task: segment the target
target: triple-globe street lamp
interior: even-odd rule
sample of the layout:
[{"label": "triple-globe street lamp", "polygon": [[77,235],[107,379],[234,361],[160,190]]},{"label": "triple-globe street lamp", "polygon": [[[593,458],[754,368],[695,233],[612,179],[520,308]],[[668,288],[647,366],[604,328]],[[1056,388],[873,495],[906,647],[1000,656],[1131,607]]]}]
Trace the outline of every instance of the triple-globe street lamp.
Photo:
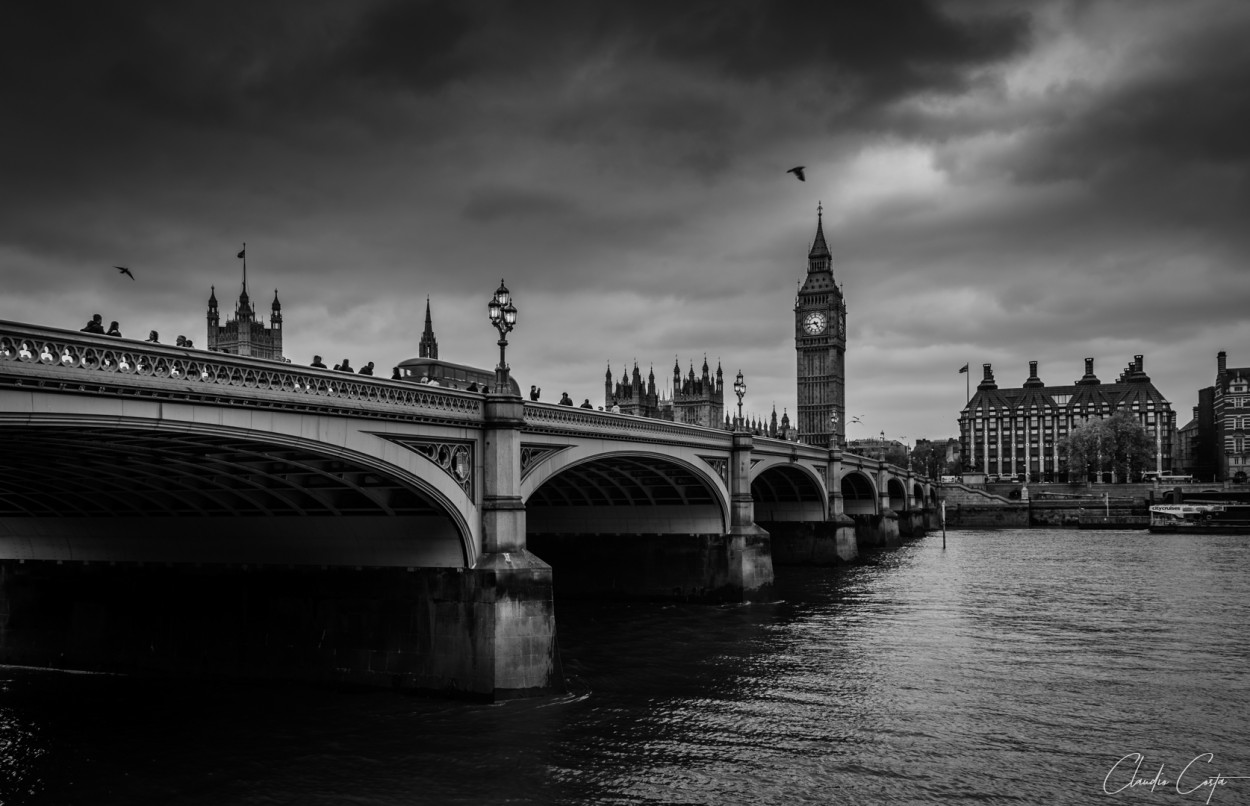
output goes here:
[{"label": "triple-globe street lamp", "polygon": [[733,388],[738,400],[738,427],[741,428],[742,424],[742,400],[746,391],[746,386],[742,372],[739,370],[736,377]]},{"label": "triple-globe street lamp", "polygon": [[488,304],[488,314],[491,322],[499,332],[500,336],[498,343],[500,350],[500,360],[496,372],[496,392],[502,394],[507,394],[510,388],[509,379],[509,368],[506,363],[505,354],[507,343],[507,334],[513,330],[517,320],[517,309],[512,301],[510,292],[501,278],[501,284]]}]

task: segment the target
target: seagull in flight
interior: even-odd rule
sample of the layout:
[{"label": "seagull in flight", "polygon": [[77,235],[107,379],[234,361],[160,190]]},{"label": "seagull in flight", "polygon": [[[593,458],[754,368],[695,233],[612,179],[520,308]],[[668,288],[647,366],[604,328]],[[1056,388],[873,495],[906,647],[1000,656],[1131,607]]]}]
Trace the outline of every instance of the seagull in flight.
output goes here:
[{"label": "seagull in flight", "polygon": [[786,172],[794,174],[799,181],[805,181],[805,176],[804,174],[805,166],[797,166],[790,169]]},{"label": "seagull in flight", "polygon": [[113,267],[118,269],[119,273],[128,276],[134,281],[135,279],[130,269],[126,267],[118,266]]},{"label": "seagull in flight", "polygon": [[862,415],[852,417],[850,422],[854,424],[858,424],[862,423]]}]

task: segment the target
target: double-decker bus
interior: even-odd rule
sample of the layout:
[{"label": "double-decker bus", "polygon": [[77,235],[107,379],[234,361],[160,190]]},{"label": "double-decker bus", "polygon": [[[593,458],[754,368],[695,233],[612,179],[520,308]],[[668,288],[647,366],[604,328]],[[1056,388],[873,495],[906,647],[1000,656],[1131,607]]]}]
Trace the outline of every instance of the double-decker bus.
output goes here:
[{"label": "double-decker bus", "polygon": [[[402,360],[398,366],[401,380],[418,383],[435,383],[442,388],[484,392],[495,385],[495,371],[429,358],[420,357]],[[516,380],[509,376],[509,386],[513,394],[520,395],[520,388]]]}]

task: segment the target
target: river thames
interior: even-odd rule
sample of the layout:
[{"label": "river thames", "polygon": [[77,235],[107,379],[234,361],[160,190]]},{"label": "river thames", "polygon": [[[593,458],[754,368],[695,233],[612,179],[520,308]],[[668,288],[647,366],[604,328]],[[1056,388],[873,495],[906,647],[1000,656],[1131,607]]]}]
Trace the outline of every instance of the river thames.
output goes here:
[{"label": "river thames", "polygon": [[778,567],[775,602],[738,606],[561,602],[556,572],[557,622],[568,695],[487,705],[417,698],[386,692],[332,691],[308,687],[168,682],[0,667],[0,784],[3,804],[798,804],[806,803],[989,804],[1250,804],[1250,538],[1061,530],[949,531],[945,551],[940,533],[870,556],[869,564],[830,569]]}]

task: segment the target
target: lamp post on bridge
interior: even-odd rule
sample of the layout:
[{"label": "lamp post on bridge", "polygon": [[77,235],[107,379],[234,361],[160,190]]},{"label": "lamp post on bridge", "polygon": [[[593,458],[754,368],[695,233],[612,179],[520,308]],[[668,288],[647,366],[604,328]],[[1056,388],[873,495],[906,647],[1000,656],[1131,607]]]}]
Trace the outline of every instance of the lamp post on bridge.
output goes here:
[{"label": "lamp post on bridge", "polygon": [[839,440],[837,427],[840,420],[839,414],[835,410],[830,417],[831,432],[830,441],[830,447],[836,450],[839,446]]},{"label": "lamp post on bridge", "polygon": [[733,387],[735,393],[738,399],[738,416],[736,426],[736,430],[742,428],[742,400],[746,391],[746,386],[743,374],[739,369]]},{"label": "lamp post on bridge", "polygon": [[501,334],[498,343],[500,350],[500,361],[496,371],[496,393],[506,394],[509,388],[509,369],[506,363],[505,354],[507,343],[507,334],[513,330],[517,320],[517,309],[512,302],[510,293],[501,278],[501,284],[488,304],[488,313],[490,321]]}]

